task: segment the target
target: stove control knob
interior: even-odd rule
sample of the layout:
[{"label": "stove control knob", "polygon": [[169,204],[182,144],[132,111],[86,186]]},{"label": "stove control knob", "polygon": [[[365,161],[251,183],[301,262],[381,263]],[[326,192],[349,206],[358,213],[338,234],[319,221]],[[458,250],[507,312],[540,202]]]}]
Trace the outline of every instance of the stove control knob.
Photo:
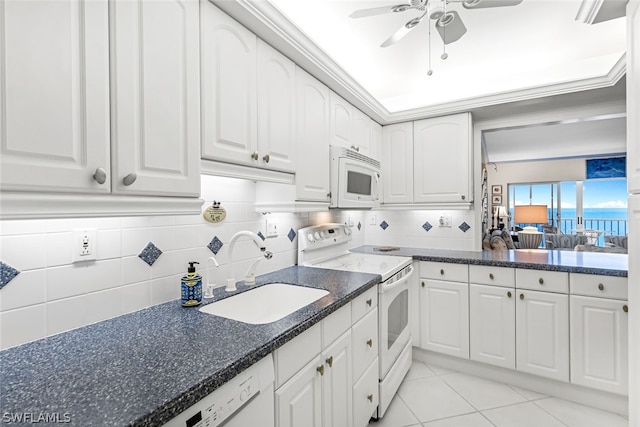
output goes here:
[{"label": "stove control knob", "polygon": [[352,234],[352,230],[351,229],[347,227],[347,228],[344,229],[345,233],[345,235],[350,235]]},{"label": "stove control knob", "polygon": [[315,239],[320,239],[321,237],[319,232],[315,232],[314,235]]},{"label": "stove control knob", "polygon": [[325,231],[321,231],[320,234],[322,238],[326,238],[326,233]]},{"label": "stove control knob", "polygon": [[310,242],[313,242],[314,241],[314,237],[313,234],[309,234],[308,233],[307,238]]}]

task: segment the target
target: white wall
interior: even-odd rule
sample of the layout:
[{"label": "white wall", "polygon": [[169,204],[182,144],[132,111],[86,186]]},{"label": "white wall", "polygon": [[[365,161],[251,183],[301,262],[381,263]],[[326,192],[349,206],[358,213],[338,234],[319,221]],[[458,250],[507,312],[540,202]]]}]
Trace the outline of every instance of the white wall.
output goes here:
[{"label": "white wall", "polygon": [[[526,162],[492,163],[486,165],[489,189],[494,185],[498,184],[502,185],[503,193],[503,200],[507,192],[507,184],[520,183],[562,181],[577,181],[586,179],[586,163],[585,159],[563,159],[561,160],[529,161]],[[507,204],[505,199],[502,204]]]},{"label": "white wall", "polygon": [[[229,270],[228,242],[235,232],[245,230],[265,232],[265,216],[254,212],[255,183],[250,181],[204,176],[202,180],[202,194],[206,206],[217,199],[227,211],[227,220],[218,224],[207,223],[201,215],[0,221],[0,260],[20,271],[19,275],[0,290],[0,350],[175,299],[180,298],[180,279],[186,271],[189,261],[200,261],[199,272],[207,278],[207,258],[214,254],[205,246],[216,236],[225,244],[216,257],[221,266],[211,270],[211,282],[224,284]],[[290,241],[287,235],[290,229],[297,230],[315,220],[315,214],[270,214],[278,222],[280,236],[266,239],[266,247],[275,254],[272,259],[258,264],[257,275],[295,264],[297,257],[297,239]],[[97,228],[97,260],[73,264],[71,256],[72,230],[85,227]],[[242,279],[247,268],[259,251],[251,241],[241,239],[235,247],[236,279]],[[137,256],[150,241],[164,252],[151,267]]]}]

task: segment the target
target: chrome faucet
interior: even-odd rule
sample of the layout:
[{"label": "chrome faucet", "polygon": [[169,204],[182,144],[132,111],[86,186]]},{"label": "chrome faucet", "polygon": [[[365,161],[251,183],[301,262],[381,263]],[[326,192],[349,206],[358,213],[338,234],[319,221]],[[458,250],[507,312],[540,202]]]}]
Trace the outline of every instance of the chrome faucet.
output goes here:
[{"label": "chrome faucet", "polygon": [[[233,252],[236,241],[241,237],[248,237],[252,239],[263,254],[264,258],[271,259],[273,255],[270,251],[267,251],[263,241],[254,233],[249,231],[239,231],[231,239],[229,245],[229,276],[227,280],[227,285],[225,289],[228,292],[237,290],[235,282],[233,267]],[[257,264],[262,258],[260,258],[251,264],[246,274],[246,283],[255,283],[255,275],[254,271]]]}]

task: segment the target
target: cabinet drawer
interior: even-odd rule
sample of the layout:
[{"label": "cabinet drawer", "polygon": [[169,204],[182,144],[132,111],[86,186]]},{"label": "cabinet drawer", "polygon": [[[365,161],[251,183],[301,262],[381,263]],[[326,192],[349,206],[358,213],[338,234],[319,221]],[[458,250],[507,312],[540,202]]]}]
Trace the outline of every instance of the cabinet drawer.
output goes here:
[{"label": "cabinet drawer", "polygon": [[368,314],[356,324],[352,327],[353,371],[353,378],[356,379],[360,377],[365,369],[378,355],[378,320],[377,311],[373,311]]},{"label": "cabinet drawer", "polygon": [[469,265],[469,280],[471,283],[509,287],[515,287],[515,269],[504,267],[487,266]]},{"label": "cabinet drawer", "polygon": [[276,388],[278,388],[299,371],[310,361],[320,353],[322,349],[322,324],[318,323],[281,347],[275,350],[274,356]]},{"label": "cabinet drawer", "polygon": [[561,293],[568,293],[568,273],[562,272],[522,269],[516,269],[516,287],[520,289],[527,289],[541,291]]},{"label": "cabinet drawer", "polygon": [[357,322],[368,313],[373,310],[377,307],[378,285],[377,285],[367,290],[367,291],[356,298],[351,302],[351,324],[355,324]]},{"label": "cabinet drawer", "polygon": [[469,266],[466,264],[460,264],[437,262],[422,261],[420,264],[420,277],[439,280],[463,282],[468,282],[469,276]]},{"label": "cabinet drawer", "polygon": [[625,277],[616,277],[575,273],[571,273],[569,277],[570,283],[570,293],[574,295],[581,295],[598,297],[616,299],[627,300],[628,296],[628,279]]},{"label": "cabinet drawer", "polygon": [[378,389],[378,361],[376,358],[367,368],[362,376],[355,384],[353,388],[353,427],[366,427],[370,419],[377,407],[379,402]]},{"label": "cabinet drawer", "polygon": [[351,324],[351,305],[347,304],[323,320],[322,324],[323,340],[323,344],[325,348],[335,341],[337,338],[350,328]]}]

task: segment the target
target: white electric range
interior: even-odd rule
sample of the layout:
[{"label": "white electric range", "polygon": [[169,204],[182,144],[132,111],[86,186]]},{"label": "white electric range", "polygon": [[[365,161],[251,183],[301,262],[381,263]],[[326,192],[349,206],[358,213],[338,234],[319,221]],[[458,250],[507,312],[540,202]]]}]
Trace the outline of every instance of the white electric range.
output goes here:
[{"label": "white electric range", "polygon": [[408,257],[349,252],[349,243],[353,237],[351,228],[343,224],[330,223],[298,229],[298,265],[354,272],[377,274],[383,276],[378,288],[379,385],[379,404],[376,416],[382,418],[411,364],[411,350],[412,344],[409,323],[409,279],[413,272],[412,259]]}]

